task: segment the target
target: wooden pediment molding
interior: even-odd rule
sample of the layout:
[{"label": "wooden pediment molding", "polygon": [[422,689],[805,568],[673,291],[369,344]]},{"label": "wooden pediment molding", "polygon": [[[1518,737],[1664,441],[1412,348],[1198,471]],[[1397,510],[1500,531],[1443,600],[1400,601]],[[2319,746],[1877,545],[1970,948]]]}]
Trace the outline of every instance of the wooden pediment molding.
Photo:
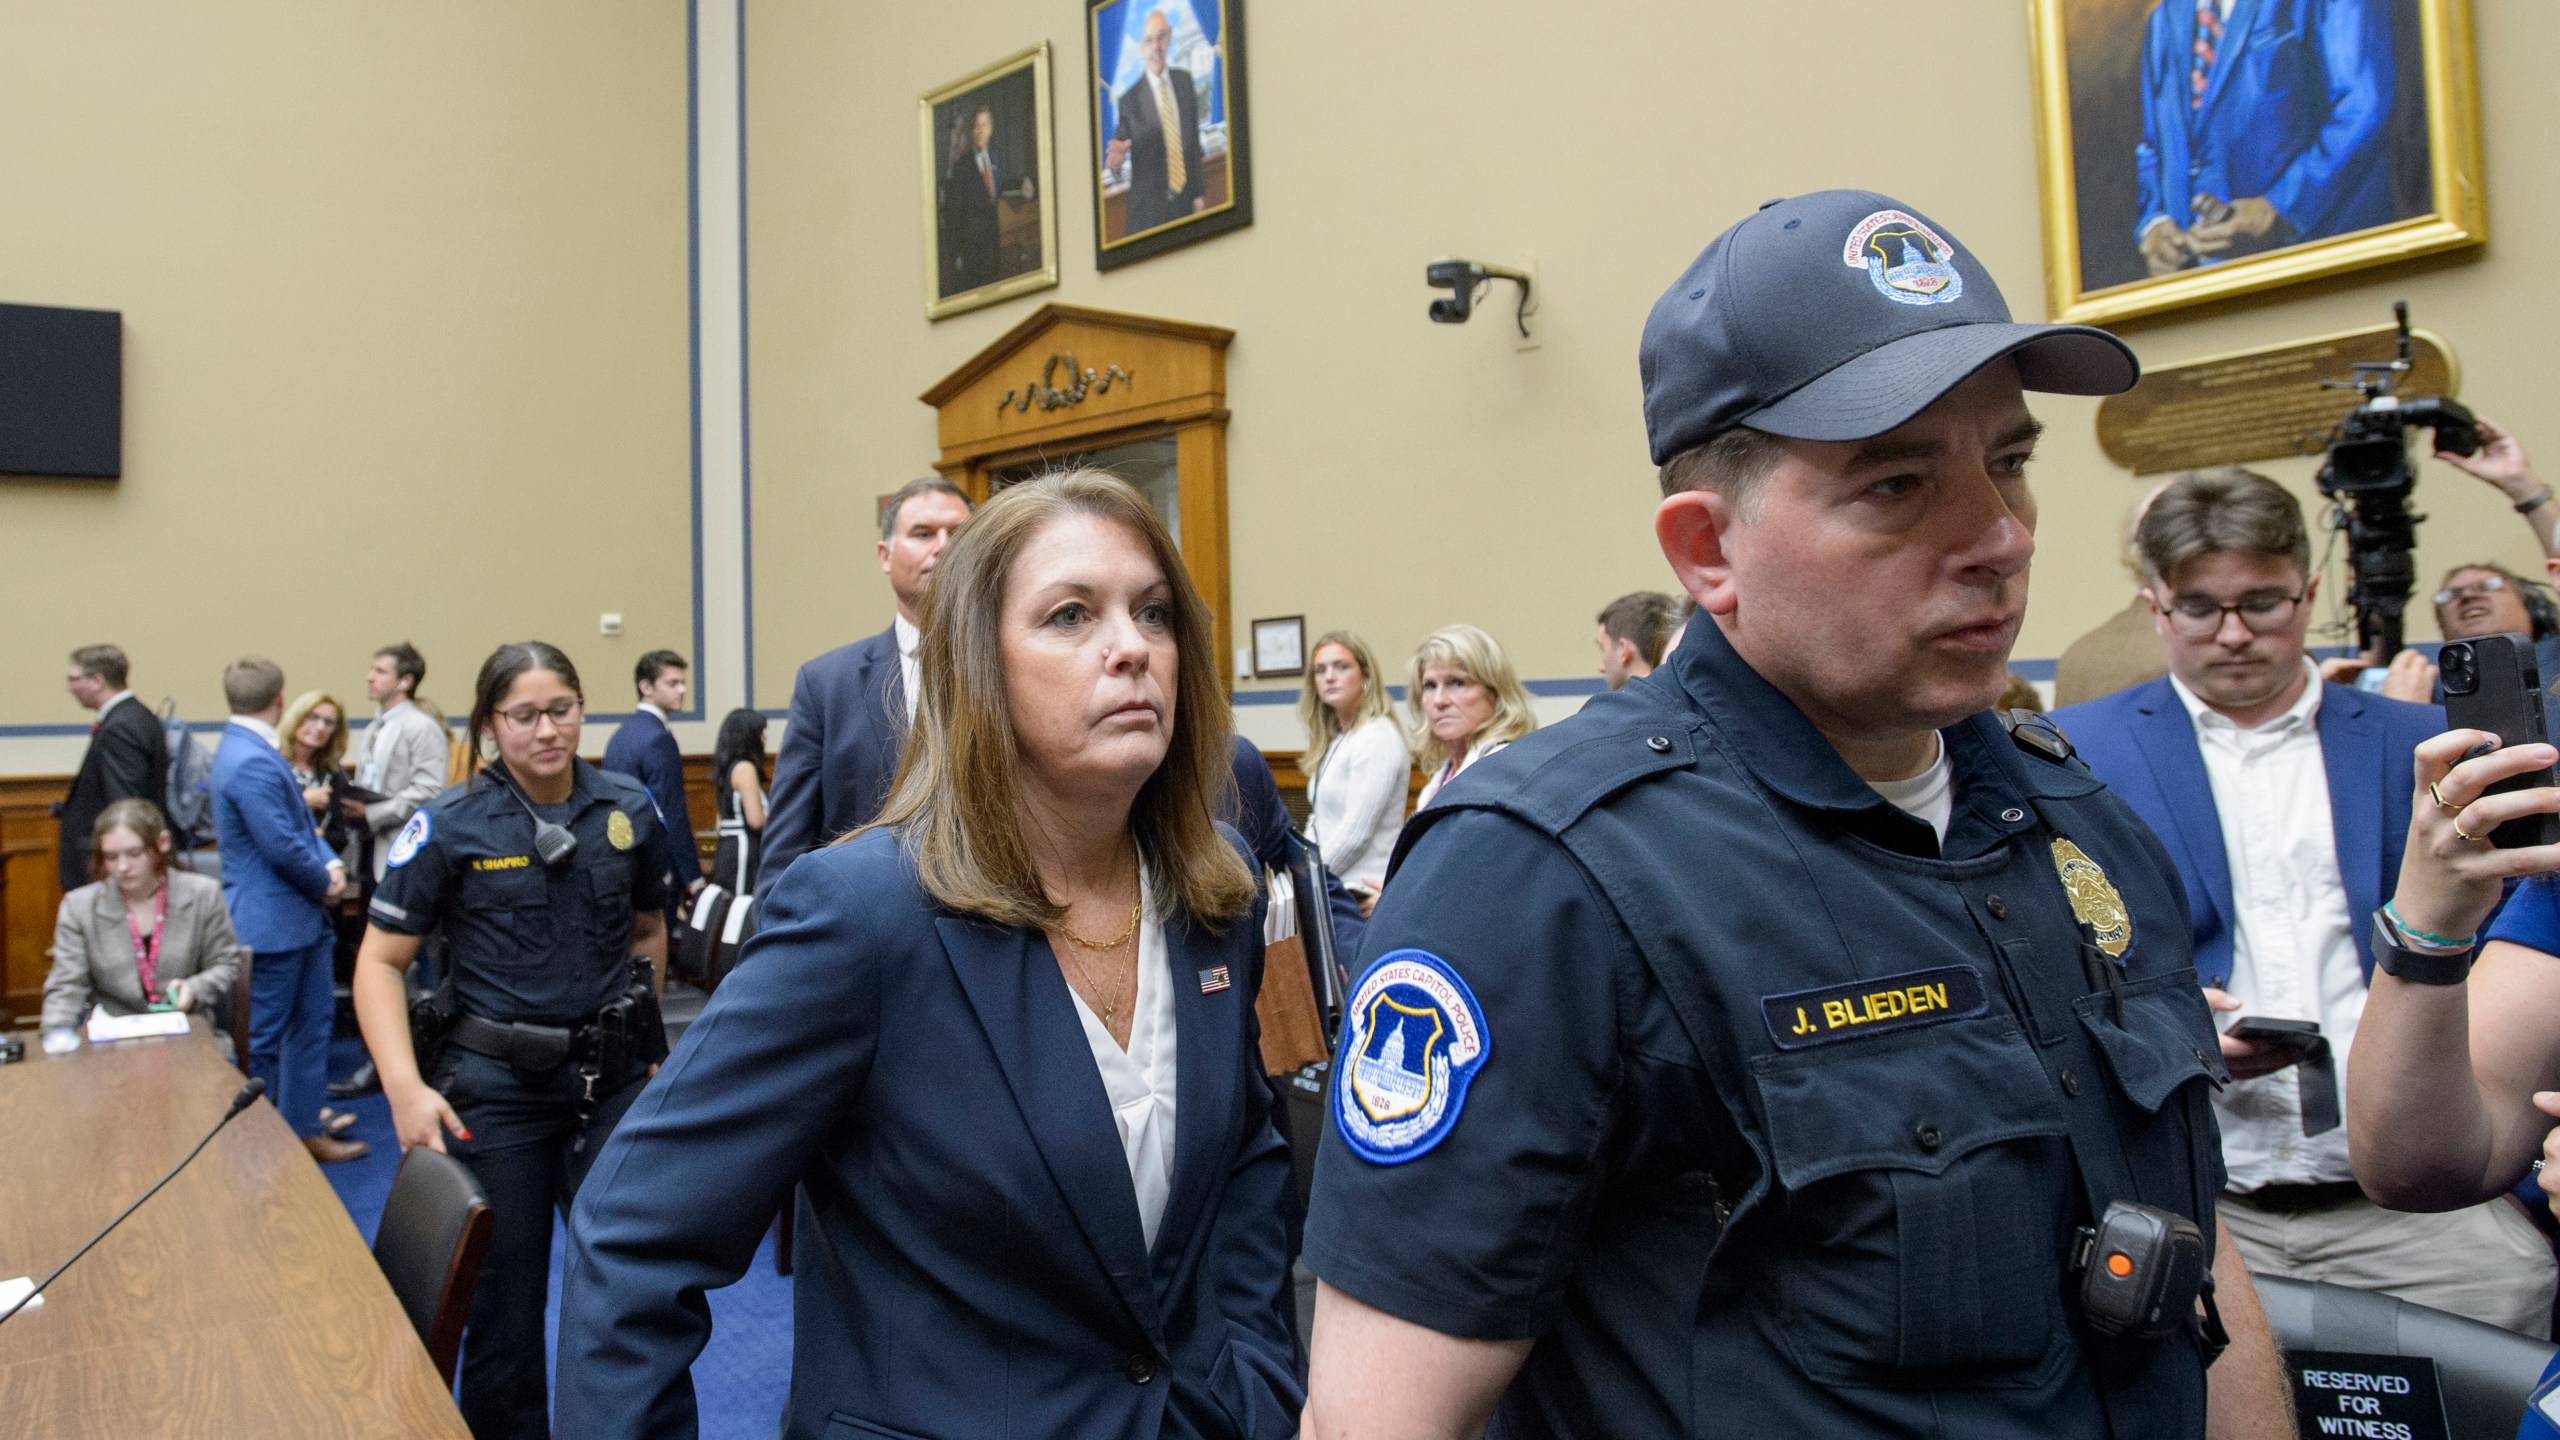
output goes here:
[{"label": "wooden pediment molding", "polygon": [[918,397],[937,409],[941,467],[947,472],[986,458],[1141,427],[1225,419],[1225,352],[1234,332],[1219,327],[1054,303],[1043,306]]}]

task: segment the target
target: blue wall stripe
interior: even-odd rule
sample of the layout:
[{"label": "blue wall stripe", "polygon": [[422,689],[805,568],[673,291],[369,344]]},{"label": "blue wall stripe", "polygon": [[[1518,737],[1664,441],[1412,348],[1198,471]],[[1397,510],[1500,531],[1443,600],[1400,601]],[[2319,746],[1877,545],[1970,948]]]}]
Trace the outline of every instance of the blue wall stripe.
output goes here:
[{"label": "blue wall stripe", "polygon": [[755,709],[755,618],[751,484],[751,412],[748,382],[748,286],[746,124],[746,0],[737,0],[736,35],[737,63],[737,190],[739,354],[739,468],[742,580],[743,707]]}]

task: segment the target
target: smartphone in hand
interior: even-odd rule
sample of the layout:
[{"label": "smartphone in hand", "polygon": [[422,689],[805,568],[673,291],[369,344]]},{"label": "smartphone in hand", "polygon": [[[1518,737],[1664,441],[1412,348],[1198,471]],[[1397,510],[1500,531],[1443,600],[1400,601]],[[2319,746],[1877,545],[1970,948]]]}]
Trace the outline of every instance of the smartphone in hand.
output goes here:
[{"label": "smartphone in hand", "polygon": [[[2521,634],[2503,633],[2444,643],[2437,659],[2448,718],[2454,728],[2485,730],[2497,735],[2503,748],[2520,744],[2548,742],[2541,681],[2531,639]],[[2491,832],[2492,843],[2501,849],[2560,843],[2560,815],[2538,814],[2502,823]],[[2552,766],[2490,785],[2492,794],[2560,784]]]},{"label": "smartphone in hand", "polygon": [[2307,1050],[2320,1036],[2320,1025],[2315,1021],[2259,1017],[2243,1017],[2235,1023],[2227,1033],[2234,1038],[2246,1042],[2271,1045],[2292,1050]]}]

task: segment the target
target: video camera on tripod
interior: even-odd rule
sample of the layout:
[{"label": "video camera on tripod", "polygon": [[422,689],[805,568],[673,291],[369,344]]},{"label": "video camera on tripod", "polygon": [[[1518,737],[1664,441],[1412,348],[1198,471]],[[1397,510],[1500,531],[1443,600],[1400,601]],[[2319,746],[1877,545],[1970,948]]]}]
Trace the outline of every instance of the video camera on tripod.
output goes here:
[{"label": "video camera on tripod", "polygon": [[2415,587],[2415,526],[2427,517],[2410,512],[2407,502],[2416,478],[2408,455],[2410,430],[2433,429],[2437,450],[2463,455],[2475,454],[2481,446],[2473,412],[2447,397],[2400,398],[2391,391],[2412,368],[2413,344],[2406,301],[2394,304],[2397,327],[2396,358],[2389,362],[2355,362],[2353,380],[2321,380],[2323,388],[2354,388],[2363,398],[2331,435],[2316,485],[2345,517],[2350,578],[2348,599],[2356,614],[2358,646],[2371,663],[2385,663],[2402,648],[2404,612]]}]

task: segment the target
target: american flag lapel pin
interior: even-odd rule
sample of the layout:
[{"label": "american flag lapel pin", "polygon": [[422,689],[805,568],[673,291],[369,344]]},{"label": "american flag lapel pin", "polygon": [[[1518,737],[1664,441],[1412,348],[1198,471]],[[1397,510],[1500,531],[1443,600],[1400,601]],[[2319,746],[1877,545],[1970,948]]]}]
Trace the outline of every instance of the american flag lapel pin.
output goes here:
[{"label": "american flag lapel pin", "polygon": [[1212,994],[1228,990],[1231,984],[1229,967],[1222,965],[1198,971],[1202,994]]}]

